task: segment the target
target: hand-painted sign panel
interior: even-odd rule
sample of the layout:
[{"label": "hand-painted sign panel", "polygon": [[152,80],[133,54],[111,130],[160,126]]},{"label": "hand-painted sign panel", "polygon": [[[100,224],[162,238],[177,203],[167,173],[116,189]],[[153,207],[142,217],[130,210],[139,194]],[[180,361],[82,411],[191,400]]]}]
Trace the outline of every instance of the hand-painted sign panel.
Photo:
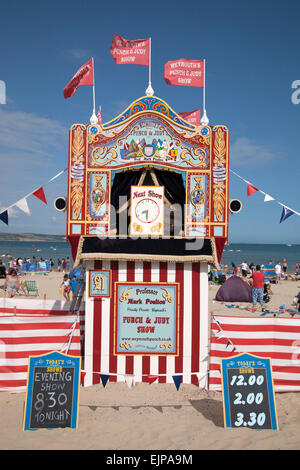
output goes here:
[{"label": "hand-painted sign panel", "polygon": [[115,282],[115,354],[172,355],[178,355],[178,325],[179,303],[179,283],[141,283]]}]

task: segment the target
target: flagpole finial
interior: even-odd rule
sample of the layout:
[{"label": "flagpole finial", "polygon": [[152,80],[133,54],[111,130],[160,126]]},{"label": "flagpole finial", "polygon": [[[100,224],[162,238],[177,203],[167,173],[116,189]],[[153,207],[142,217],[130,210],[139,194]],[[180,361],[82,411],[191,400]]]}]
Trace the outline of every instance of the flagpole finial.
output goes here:
[{"label": "flagpole finial", "polygon": [[93,125],[99,124],[98,123],[98,119],[94,111],[90,119],[90,123]]},{"label": "flagpole finial", "polygon": [[203,115],[201,119],[201,124],[205,126],[209,124],[209,120],[206,113],[206,109],[204,109],[204,111]]},{"label": "flagpole finial", "polygon": [[145,92],[147,96],[152,96],[154,95],[154,91],[151,85],[151,83],[150,81],[148,87]]}]

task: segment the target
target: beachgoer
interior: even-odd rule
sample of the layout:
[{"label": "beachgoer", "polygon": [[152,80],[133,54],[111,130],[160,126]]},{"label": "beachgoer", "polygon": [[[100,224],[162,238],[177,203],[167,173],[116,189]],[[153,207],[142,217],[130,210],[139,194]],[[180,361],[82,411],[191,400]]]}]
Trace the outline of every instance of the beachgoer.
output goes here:
[{"label": "beachgoer", "polygon": [[284,277],[286,281],[288,278],[287,271],[288,267],[287,260],[285,259],[283,259],[282,270],[283,268]]},{"label": "beachgoer", "polygon": [[252,275],[252,299],[253,307],[256,308],[257,299],[260,305],[262,311],[264,303],[263,300],[265,275],[261,271],[261,267],[262,266],[258,265],[256,266],[256,270]]},{"label": "beachgoer", "polygon": [[62,271],[65,272],[66,270],[66,261],[64,257],[62,260]]},{"label": "beachgoer", "polygon": [[65,299],[69,301],[70,299],[70,282],[69,278],[67,274],[65,274],[63,280],[62,284],[61,282],[61,287],[63,287],[63,295],[65,298]]},{"label": "beachgoer", "polygon": [[245,261],[241,264],[240,268],[241,266],[241,272],[243,277],[246,277],[248,273],[249,269],[248,265],[246,261]]},{"label": "beachgoer", "polygon": [[52,271],[54,267],[54,263],[52,259],[50,258],[49,262],[50,266],[50,271]]},{"label": "beachgoer", "polygon": [[279,260],[275,266],[276,282],[278,282],[281,278],[281,265]]},{"label": "beachgoer", "polygon": [[11,268],[5,280],[3,288],[7,291],[8,297],[12,298],[16,294],[19,289],[19,283],[16,269],[12,268]]},{"label": "beachgoer", "polygon": [[6,277],[6,269],[2,262],[2,260],[0,260],[0,277],[1,279],[5,279]]},{"label": "beachgoer", "polygon": [[71,281],[70,280],[70,285],[72,293],[72,298],[74,298],[75,293],[78,282],[78,280],[77,280],[75,275],[73,275]]},{"label": "beachgoer", "polygon": [[61,270],[61,260],[59,259],[57,260],[58,272],[62,271]]}]

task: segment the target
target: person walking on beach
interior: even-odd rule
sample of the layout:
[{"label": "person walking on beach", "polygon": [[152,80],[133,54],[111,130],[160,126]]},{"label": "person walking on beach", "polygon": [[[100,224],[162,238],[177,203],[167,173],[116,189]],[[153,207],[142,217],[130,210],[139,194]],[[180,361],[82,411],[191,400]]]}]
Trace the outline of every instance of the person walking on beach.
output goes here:
[{"label": "person walking on beach", "polygon": [[287,272],[288,267],[287,260],[285,259],[283,259],[282,270],[283,268],[284,277],[286,281],[288,279]]},{"label": "person walking on beach", "polygon": [[279,260],[275,266],[276,282],[278,282],[281,278],[281,265]]},{"label": "person walking on beach", "polygon": [[257,308],[256,307],[257,300],[259,303],[262,311],[263,311],[264,301],[263,303],[264,288],[264,284],[265,276],[263,272],[261,272],[261,267],[262,266],[258,265],[256,266],[256,270],[252,275],[252,281],[253,279],[252,288],[252,298],[253,308]]},{"label": "person walking on beach", "polygon": [[69,274],[65,274],[63,280],[62,284],[61,282],[61,287],[63,287],[63,294],[64,298],[68,301],[70,300],[70,288],[71,290],[70,281],[68,275]]}]

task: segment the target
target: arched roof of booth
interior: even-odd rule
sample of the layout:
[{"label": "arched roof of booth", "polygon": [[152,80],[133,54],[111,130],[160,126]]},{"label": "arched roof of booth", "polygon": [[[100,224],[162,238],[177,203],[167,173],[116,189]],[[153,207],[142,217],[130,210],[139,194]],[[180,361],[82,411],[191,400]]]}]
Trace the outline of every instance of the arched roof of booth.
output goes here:
[{"label": "arched roof of booth", "polygon": [[102,124],[103,130],[108,129],[116,127],[138,116],[138,114],[148,112],[152,114],[156,114],[166,119],[172,123],[183,128],[192,131],[194,131],[198,128],[186,121],[173,110],[166,102],[159,98],[155,96],[144,96],[139,98],[133,102],[120,114],[115,118],[107,122]]}]

